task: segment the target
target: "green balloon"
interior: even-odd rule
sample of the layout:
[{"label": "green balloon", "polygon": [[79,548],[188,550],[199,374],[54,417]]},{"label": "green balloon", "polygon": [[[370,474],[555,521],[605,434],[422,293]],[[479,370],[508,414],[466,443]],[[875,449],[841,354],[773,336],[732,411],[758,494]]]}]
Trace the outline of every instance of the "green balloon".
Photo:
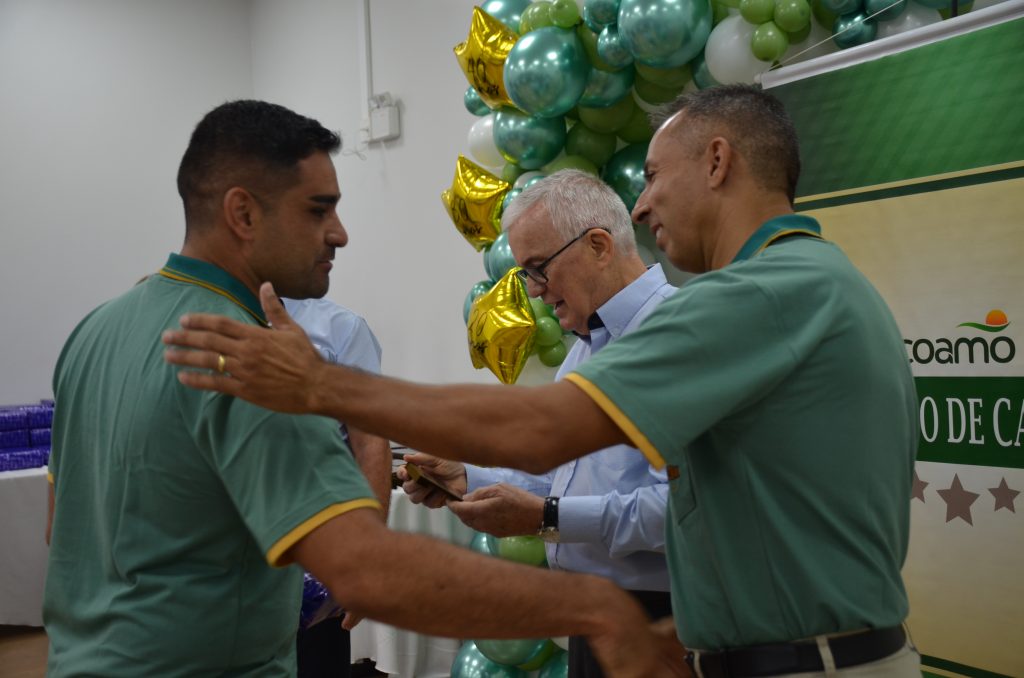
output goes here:
[{"label": "green balloon", "polygon": [[528,170],[521,167],[514,163],[506,163],[502,170],[502,180],[510,184],[514,183],[517,178]]},{"label": "green balloon", "polygon": [[527,673],[513,666],[507,666],[496,663],[482,654],[473,641],[467,641],[460,649],[452,665],[450,672],[451,678],[526,678]]},{"label": "green balloon", "polygon": [[605,133],[612,133],[628,123],[636,106],[632,97],[622,97],[624,98],[610,106],[600,108],[578,107],[581,122],[594,131]]},{"label": "green balloon", "polygon": [[749,23],[758,25],[772,20],[775,5],[774,0],[741,0],[739,7],[741,16]]},{"label": "green balloon", "polygon": [[580,22],[581,18],[578,7],[575,0],[552,0],[550,11],[550,15],[554,25],[564,28],[571,28]]},{"label": "green balloon", "polygon": [[593,67],[603,71],[615,71],[619,69],[604,60],[600,55],[598,48],[598,35],[582,23],[576,27],[576,32],[582,43],[589,62]]},{"label": "green balloon", "polygon": [[617,152],[603,168],[602,177],[605,182],[611,186],[624,202],[628,210],[632,211],[639,196],[645,186],[643,168],[647,152],[647,143],[642,143],[628,145]]},{"label": "green balloon", "polygon": [[601,167],[609,160],[614,153],[617,145],[615,135],[610,133],[597,132],[586,126],[583,122],[578,122],[568,131],[565,149],[567,154],[584,157],[596,166]]},{"label": "green balloon", "polygon": [[836,14],[828,9],[824,4],[822,0],[809,0],[814,18],[821,26],[831,31],[836,18]]},{"label": "green balloon", "polygon": [[546,564],[546,555],[543,541],[534,536],[513,536],[500,538],[498,542],[498,555],[503,559],[530,565],[539,566]]},{"label": "green balloon", "polygon": [[807,0],[775,0],[773,21],[777,26],[788,33],[796,33],[809,26],[812,14],[810,6]]},{"label": "green balloon", "polygon": [[505,107],[496,113],[493,131],[495,144],[507,162],[515,163],[527,170],[537,169],[554,159],[564,146],[566,137],[564,117],[542,118],[526,114],[512,108]]},{"label": "green balloon", "polygon": [[464,309],[463,307],[464,322],[468,323],[471,307],[476,298],[490,290],[494,283],[489,280],[485,280],[475,283],[464,300]]},{"label": "green balloon", "polygon": [[542,668],[537,678],[567,678],[568,674],[568,652],[562,652],[553,656]]},{"label": "green balloon", "polygon": [[550,346],[539,347],[537,352],[538,358],[543,365],[550,367],[557,367],[563,362],[567,354],[567,350],[563,342],[559,342]]},{"label": "green balloon", "polygon": [[630,121],[615,133],[618,137],[628,144],[642,143],[648,141],[652,138],[654,131],[652,127],[647,113],[641,107],[636,107]]},{"label": "green balloon", "polygon": [[495,556],[497,555],[497,537],[483,532],[476,532],[469,546],[470,549],[480,554]]},{"label": "green balloon", "polygon": [[519,665],[531,662],[539,655],[546,650],[546,644],[551,641],[544,639],[478,639],[474,641],[481,654],[498,664],[507,665]]},{"label": "green balloon", "polygon": [[540,297],[534,297],[529,300],[536,320],[544,317],[553,317],[553,308],[544,303]]},{"label": "green balloon", "polygon": [[623,42],[637,61],[662,68],[679,66],[691,60],[704,47],[712,27],[712,13],[710,0],[698,0],[683,2],[676,0],[621,0],[618,16],[618,30]]},{"label": "green balloon", "polygon": [[691,68],[689,64],[684,64],[680,66],[672,68],[656,68],[637,62],[635,65],[636,71],[639,76],[648,82],[663,88],[682,88],[691,80],[692,76]]},{"label": "green balloon", "polygon": [[833,40],[840,49],[845,49],[872,41],[877,36],[877,24],[872,20],[868,20],[865,12],[862,11],[844,15],[837,18],[833,28]]},{"label": "green balloon", "polygon": [[480,5],[481,9],[494,18],[497,19],[513,31],[518,32],[522,13],[526,9],[530,6],[530,0],[488,0]]},{"label": "green balloon", "polygon": [[722,21],[730,15],[729,11],[730,7],[723,2],[712,1],[713,17],[713,25],[717,26]]},{"label": "green balloon", "polygon": [[483,101],[476,90],[473,86],[469,86],[465,92],[464,97],[464,104],[467,111],[476,116],[483,116],[488,114],[492,111]]},{"label": "green balloon", "polygon": [[789,41],[786,33],[773,22],[769,21],[760,25],[755,29],[751,41],[751,48],[755,57],[763,61],[772,62],[779,60],[789,47]]},{"label": "green balloon", "polygon": [[523,12],[521,18],[518,31],[520,35],[524,35],[536,29],[554,25],[554,21],[551,15],[551,11],[552,3],[547,0],[539,0],[529,5]]},{"label": "green balloon", "polygon": [[543,666],[555,655],[563,651],[555,644],[550,640],[545,640],[540,650],[531,658],[524,662],[517,665],[517,667],[526,671],[533,671],[539,669]]},{"label": "green balloon", "polygon": [[537,330],[535,337],[536,344],[542,347],[550,346],[561,342],[562,332],[559,323],[553,318],[549,316],[537,318],[536,323]]},{"label": "green balloon", "polygon": [[810,33],[812,21],[809,21],[807,25],[801,30],[794,32],[787,31],[787,35],[790,45],[794,45],[801,42],[807,38]]},{"label": "green balloon", "polygon": [[634,69],[626,68],[616,72],[608,72],[597,69],[591,69],[585,90],[578,101],[578,106],[591,107],[607,107],[619,101],[629,93],[634,81]]},{"label": "green balloon", "polygon": [[543,168],[544,172],[551,174],[563,169],[576,169],[598,176],[598,168],[590,161],[583,156],[575,155],[565,155],[554,160]]},{"label": "green balloon", "polygon": [[638,97],[643,101],[652,104],[661,104],[673,101],[678,95],[682,87],[665,88],[652,83],[641,77],[637,77],[634,82],[634,88]]}]

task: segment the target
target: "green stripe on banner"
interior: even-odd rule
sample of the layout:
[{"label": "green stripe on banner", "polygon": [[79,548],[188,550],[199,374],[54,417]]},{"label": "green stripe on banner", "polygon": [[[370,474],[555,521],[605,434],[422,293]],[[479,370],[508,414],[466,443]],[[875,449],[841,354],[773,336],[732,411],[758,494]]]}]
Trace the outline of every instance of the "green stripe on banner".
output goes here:
[{"label": "green stripe on banner", "polygon": [[803,168],[796,195],[804,197],[1002,164],[1024,159],[1024,88],[1021,84],[1024,71],[1024,19],[1017,19],[872,61],[774,88],[771,92],[785,103],[801,139]]},{"label": "green stripe on banner", "polygon": [[[921,655],[921,665],[954,673],[972,678],[1012,678],[1012,676],[984,670],[928,655]],[[922,671],[922,675],[934,675],[926,672]]]},{"label": "green stripe on banner", "polygon": [[798,201],[796,211],[801,212],[843,205],[911,195],[1024,177],[1024,166],[988,172],[980,172],[968,175],[913,183],[874,190],[869,189],[849,194],[826,198]]},{"label": "green stripe on banner", "polygon": [[915,381],[919,400],[919,418],[921,434],[917,459],[921,461],[1024,469],[1024,377],[916,377]]}]

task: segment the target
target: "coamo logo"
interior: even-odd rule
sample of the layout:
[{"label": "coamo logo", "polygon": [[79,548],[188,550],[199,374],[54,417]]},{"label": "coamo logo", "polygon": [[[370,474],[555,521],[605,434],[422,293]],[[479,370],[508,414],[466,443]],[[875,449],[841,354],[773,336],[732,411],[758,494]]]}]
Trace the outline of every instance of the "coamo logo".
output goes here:
[{"label": "coamo logo", "polygon": [[[1016,350],[1013,340],[1005,335],[987,339],[984,335],[974,337],[926,339],[904,339],[911,363],[967,364],[996,362],[1002,364],[1008,363],[1014,358]],[[957,328],[965,327],[992,334],[1002,332],[1010,323],[1003,310],[993,309],[986,316],[984,323],[970,322],[960,323]]]}]

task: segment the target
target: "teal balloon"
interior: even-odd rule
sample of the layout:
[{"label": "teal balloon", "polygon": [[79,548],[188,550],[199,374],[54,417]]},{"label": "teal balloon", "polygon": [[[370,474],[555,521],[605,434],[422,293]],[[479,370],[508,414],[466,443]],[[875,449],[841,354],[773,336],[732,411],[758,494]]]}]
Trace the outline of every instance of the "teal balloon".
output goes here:
[{"label": "teal balloon", "polygon": [[579,105],[586,107],[605,107],[613,105],[629,94],[634,81],[635,73],[634,68],[626,68],[619,71],[609,72],[592,68],[585,89],[579,100]]},{"label": "teal balloon", "polygon": [[502,206],[502,213],[506,209],[511,202],[521,193],[523,189],[519,188],[513,188],[508,191],[503,199]]},{"label": "teal balloon", "polygon": [[547,118],[561,116],[573,108],[585,89],[591,68],[582,43],[574,30],[549,25],[535,30],[519,38],[509,53],[504,66],[504,84],[509,96],[518,108],[532,115]]},{"label": "teal balloon", "polygon": [[633,208],[645,185],[643,173],[643,168],[647,153],[648,143],[638,143],[629,145],[616,152],[605,166],[602,175],[602,179],[613,188],[623,201],[630,212]]},{"label": "teal balloon", "polygon": [[656,67],[663,68],[679,66],[691,60],[704,46],[712,29],[713,15],[710,0],[621,0],[618,22],[618,30],[623,42],[637,61]]},{"label": "teal balloon", "polygon": [[589,13],[591,20],[595,25],[602,27],[617,23],[620,6],[620,0],[585,0],[584,5],[584,11]]},{"label": "teal balloon", "polygon": [[563,148],[566,138],[564,117],[548,118],[535,117],[510,108],[503,108],[496,113],[493,130],[495,145],[508,162],[517,164],[524,169],[531,170],[538,169],[555,158]]},{"label": "teal balloon", "polygon": [[600,32],[597,42],[597,51],[599,55],[608,65],[618,69],[624,68],[634,63],[634,58],[621,39],[616,25],[608,25]]},{"label": "teal balloon", "polygon": [[853,14],[863,10],[864,6],[864,0],[821,0],[821,5],[827,10],[838,16],[838,15]]},{"label": "teal balloon", "polygon": [[865,0],[864,5],[864,10],[867,15],[875,15],[876,12],[881,12],[872,18],[873,21],[886,21],[894,19],[901,15],[906,8],[907,4],[907,0],[900,0],[893,5],[893,0]]},{"label": "teal balloon", "polygon": [[469,316],[473,301],[478,297],[491,289],[494,283],[490,280],[486,280],[475,283],[465,298],[463,312],[464,322],[468,323]]},{"label": "teal balloon", "polygon": [[531,4],[531,0],[488,0],[480,5],[481,9],[504,24],[514,32],[518,34],[522,12]]},{"label": "teal balloon", "polygon": [[484,265],[485,271],[489,278],[494,281],[500,280],[509,270],[517,265],[508,244],[508,238],[507,233],[503,231],[484,251]]},{"label": "teal balloon", "polygon": [[474,642],[468,640],[460,649],[452,665],[450,672],[451,678],[525,678],[528,674],[524,671],[515,667],[499,664],[488,658],[479,650]]},{"label": "teal balloon", "polygon": [[546,555],[544,542],[535,536],[511,536],[498,539],[498,555],[503,559],[529,565],[540,566],[546,564]]},{"label": "teal balloon", "polygon": [[474,87],[471,86],[467,88],[464,97],[464,104],[468,112],[476,116],[483,116],[488,114],[492,111],[483,101]]},{"label": "teal balloon", "polygon": [[872,20],[867,20],[867,14],[862,11],[852,14],[848,14],[837,17],[833,26],[833,40],[840,49],[844,49],[867,43],[875,39],[877,32],[877,24]]},{"label": "teal balloon", "polygon": [[537,678],[567,678],[568,674],[568,652],[561,652],[552,657],[541,669]]},{"label": "teal balloon", "polygon": [[497,537],[483,532],[477,532],[474,536],[469,546],[470,549],[480,554],[495,556],[497,555]]},{"label": "teal balloon", "polygon": [[547,639],[479,639],[474,641],[479,652],[489,659],[496,663],[506,665],[514,665],[525,664],[538,655],[544,650],[548,641]]},{"label": "teal balloon", "polygon": [[693,80],[699,90],[721,85],[711,75],[707,66],[703,49],[690,63]]}]

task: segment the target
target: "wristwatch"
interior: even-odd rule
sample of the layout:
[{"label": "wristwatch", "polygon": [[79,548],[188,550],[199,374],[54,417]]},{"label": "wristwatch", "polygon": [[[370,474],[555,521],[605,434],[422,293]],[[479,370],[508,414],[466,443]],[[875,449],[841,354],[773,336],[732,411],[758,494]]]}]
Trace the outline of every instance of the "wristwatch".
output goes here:
[{"label": "wristwatch", "polygon": [[545,498],[543,510],[543,515],[542,522],[537,534],[543,541],[551,543],[559,543],[558,512],[558,506],[559,498],[550,496]]}]

